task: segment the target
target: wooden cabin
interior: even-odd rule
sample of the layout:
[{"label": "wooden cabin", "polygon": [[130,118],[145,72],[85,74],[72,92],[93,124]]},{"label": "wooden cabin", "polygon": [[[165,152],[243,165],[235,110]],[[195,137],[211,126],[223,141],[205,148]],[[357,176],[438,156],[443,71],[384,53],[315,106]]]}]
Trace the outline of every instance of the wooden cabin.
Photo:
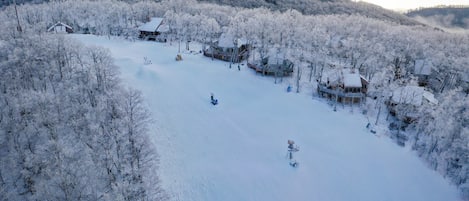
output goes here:
[{"label": "wooden cabin", "polygon": [[58,22],[47,29],[48,32],[61,33],[73,33],[73,28],[70,26],[66,24],[61,22]]},{"label": "wooden cabin", "polygon": [[165,24],[163,22],[163,18],[159,18],[155,17],[150,19],[150,21],[144,24],[138,28],[139,32],[139,38],[146,40],[150,40],[162,42],[166,42],[166,35],[168,31],[169,33],[169,27]]},{"label": "wooden cabin", "polygon": [[345,69],[333,69],[328,71],[324,71],[321,77],[318,81],[317,91],[320,96],[325,97],[336,100],[337,102],[348,103],[358,103],[364,101],[366,94],[368,85],[368,81],[364,77],[360,75],[356,69],[343,68]]},{"label": "wooden cabin", "polygon": [[209,47],[203,51],[205,56],[214,58],[235,63],[238,63],[248,58],[249,54],[248,44],[244,40],[240,39],[236,39],[235,40],[233,36],[223,33],[217,41],[211,43]]},{"label": "wooden cabin", "polygon": [[[410,123],[418,119],[418,112],[419,114],[418,108],[425,104],[437,105],[438,101],[430,91],[426,91],[424,87],[416,86],[402,86],[404,87],[399,87],[392,91],[392,94],[387,103],[387,105],[391,115],[395,116],[399,116],[405,123]],[[397,110],[396,107],[405,107],[405,110]],[[399,114],[398,111],[405,111],[405,113]]]},{"label": "wooden cabin", "polygon": [[286,59],[278,58],[271,56],[270,56],[258,61],[256,61],[247,63],[247,66],[264,75],[285,76],[289,76],[294,70],[294,65],[290,60]]}]

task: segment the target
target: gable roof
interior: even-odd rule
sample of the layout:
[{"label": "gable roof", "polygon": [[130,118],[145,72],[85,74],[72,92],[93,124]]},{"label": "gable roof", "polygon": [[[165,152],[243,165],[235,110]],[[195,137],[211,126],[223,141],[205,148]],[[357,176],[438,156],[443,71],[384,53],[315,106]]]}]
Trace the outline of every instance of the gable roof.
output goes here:
[{"label": "gable roof", "polygon": [[362,87],[362,84],[360,76],[358,73],[350,72],[345,72],[343,73],[344,81],[344,87]]},{"label": "gable roof", "polygon": [[[219,47],[223,47],[230,48],[235,47],[234,41],[234,36],[230,34],[224,33],[222,33],[218,41],[218,45]],[[248,43],[243,39],[237,39],[237,44],[239,48],[242,45],[244,45]]]},{"label": "gable roof", "polygon": [[138,28],[139,30],[140,31],[153,32],[157,31],[158,28],[161,24],[163,20],[163,18],[153,17],[150,21],[142,25]]},{"label": "gable roof", "polygon": [[51,31],[57,26],[63,26],[67,28],[72,29],[72,27],[59,21],[60,22],[58,22],[50,27],[49,27],[47,31]]},{"label": "gable roof", "polygon": [[267,63],[271,65],[272,64],[282,64],[284,60],[285,56],[285,54],[284,53],[280,51],[278,52],[276,48],[273,48],[269,49],[267,57]]},{"label": "gable roof", "polygon": [[330,85],[333,85],[344,84],[344,87],[350,87],[354,88],[358,87],[362,87],[362,77],[359,73],[348,68],[343,68],[345,69],[334,69],[326,70],[323,72],[323,76],[321,78],[321,83],[325,83],[329,82]]},{"label": "gable roof", "polygon": [[165,23],[163,21],[157,29],[157,31],[162,33],[169,32],[169,26]]},{"label": "gable roof", "polygon": [[422,100],[423,92],[424,91],[423,87],[415,86],[403,86],[405,87],[400,87],[393,91],[392,97],[392,101],[395,103],[408,104],[419,106],[422,104]]}]

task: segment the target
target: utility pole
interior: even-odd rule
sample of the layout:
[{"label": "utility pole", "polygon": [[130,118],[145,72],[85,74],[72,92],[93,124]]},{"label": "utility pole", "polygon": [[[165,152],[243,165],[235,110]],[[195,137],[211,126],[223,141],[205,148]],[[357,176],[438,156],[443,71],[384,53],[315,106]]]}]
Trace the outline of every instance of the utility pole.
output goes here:
[{"label": "utility pole", "polygon": [[22,31],[22,30],[19,19],[17,8],[16,4],[16,0],[13,0],[15,12],[17,20],[17,31],[21,33]]}]

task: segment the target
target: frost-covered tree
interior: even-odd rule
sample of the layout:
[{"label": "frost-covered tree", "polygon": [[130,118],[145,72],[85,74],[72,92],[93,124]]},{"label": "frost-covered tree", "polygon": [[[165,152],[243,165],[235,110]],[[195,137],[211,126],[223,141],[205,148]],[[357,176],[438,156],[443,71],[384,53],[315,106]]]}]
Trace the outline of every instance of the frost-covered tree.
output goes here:
[{"label": "frost-covered tree", "polygon": [[86,48],[70,40],[65,41],[62,36],[42,35],[32,36],[26,33],[7,40],[0,40],[1,57],[0,68],[1,79],[0,108],[0,182],[2,199],[13,200],[166,200],[165,195],[161,188],[155,171],[157,166],[158,158],[153,145],[149,143],[147,127],[149,123],[149,115],[138,92],[130,89],[123,89],[118,78],[118,69],[114,66],[108,51],[97,47]]}]

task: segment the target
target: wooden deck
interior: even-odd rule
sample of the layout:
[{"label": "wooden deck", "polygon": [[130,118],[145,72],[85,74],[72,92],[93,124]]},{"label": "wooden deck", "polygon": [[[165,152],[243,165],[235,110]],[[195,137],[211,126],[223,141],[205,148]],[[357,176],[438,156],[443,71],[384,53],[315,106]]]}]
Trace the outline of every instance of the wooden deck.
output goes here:
[{"label": "wooden deck", "polygon": [[362,102],[362,101],[365,97],[365,93],[343,92],[345,91],[341,88],[330,88],[323,84],[318,84],[317,91],[318,89],[318,94],[324,97],[333,98],[337,98],[339,102],[351,102],[355,103]]},{"label": "wooden deck", "polygon": [[247,66],[252,69],[256,71],[256,73],[262,73],[263,75],[284,76],[290,76],[293,71],[293,65],[292,63],[288,63],[285,65],[281,64],[277,65],[273,65],[263,64],[259,62],[250,62],[252,63],[247,63]]},{"label": "wooden deck", "polygon": [[203,51],[204,56],[211,57],[221,60],[231,62],[238,63],[248,58],[249,54],[249,51],[245,50],[237,54],[235,58],[232,61],[233,54],[230,52],[220,52],[216,51],[212,53],[213,50],[209,49]]}]

